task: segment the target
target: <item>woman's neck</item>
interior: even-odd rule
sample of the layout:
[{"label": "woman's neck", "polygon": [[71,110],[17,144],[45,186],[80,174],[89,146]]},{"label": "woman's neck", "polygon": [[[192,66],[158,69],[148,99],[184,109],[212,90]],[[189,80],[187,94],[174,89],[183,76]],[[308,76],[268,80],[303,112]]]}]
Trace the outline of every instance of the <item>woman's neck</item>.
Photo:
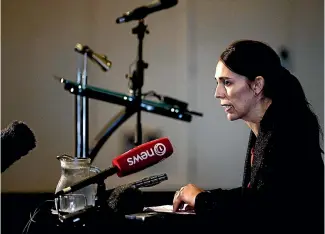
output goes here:
[{"label": "woman's neck", "polygon": [[256,137],[258,136],[258,134],[260,127],[260,123],[266,111],[271,104],[272,102],[272,100],[268,99],[264,99],[257,105],[256,106],[253,111],[253,116],[255,117],[248,119],[250,120],[245,120],[245,122],[248,126],[253,132]]}]

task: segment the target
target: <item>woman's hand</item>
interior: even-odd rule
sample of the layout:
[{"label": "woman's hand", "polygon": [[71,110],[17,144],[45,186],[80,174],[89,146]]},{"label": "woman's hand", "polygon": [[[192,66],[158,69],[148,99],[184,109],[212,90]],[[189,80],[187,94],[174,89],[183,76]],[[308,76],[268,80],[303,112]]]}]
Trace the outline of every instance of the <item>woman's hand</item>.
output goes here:
[{"label": "woman's hand", "polygon": [[193,208],[194,208],[195,204],[195,199],[198,194],[204,191],[193,184],[188,184],[175,193],[173,201],[173,210],[174,212],[178,210],[184,203]]}]

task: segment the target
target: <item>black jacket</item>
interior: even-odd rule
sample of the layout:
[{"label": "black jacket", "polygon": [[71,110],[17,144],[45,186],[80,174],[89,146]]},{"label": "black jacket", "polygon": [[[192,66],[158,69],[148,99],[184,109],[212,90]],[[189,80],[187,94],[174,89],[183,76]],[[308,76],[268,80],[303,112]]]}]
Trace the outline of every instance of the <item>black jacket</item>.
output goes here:
[{"label": "black jacket", "polygon": [[[318,146],[319,134],[310,127],[312,125],[295,121],[295,117],[287,113],[280,113],[272,104],[266,112],[261,122],[258,138],[251,131],[247,150],[242,187],[227,190],[219,189],[202,192],[196,197],[195,210],[197,215],[209,223],[226,229],[227,232],[245,230],[258,233],[301,233],[324,233],[324,166],[321,151]],[[254,146],[254,160],[251,168],[251,150]],[[249,181],[251,186],[247,188]]]}]

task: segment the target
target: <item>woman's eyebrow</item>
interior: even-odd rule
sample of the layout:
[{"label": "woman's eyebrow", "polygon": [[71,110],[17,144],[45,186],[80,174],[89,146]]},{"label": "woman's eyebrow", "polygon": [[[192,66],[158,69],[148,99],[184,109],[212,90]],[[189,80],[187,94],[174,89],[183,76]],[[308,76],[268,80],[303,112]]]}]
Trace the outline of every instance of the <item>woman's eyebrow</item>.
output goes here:
[{"label": "woman's eyebrow", "polygon": [[[221,80],[225,80],[232,79],[230,77],[222,76],[218,78]],[[217,76],[216,78],[215,76],[215,80],[218,80]]]}]

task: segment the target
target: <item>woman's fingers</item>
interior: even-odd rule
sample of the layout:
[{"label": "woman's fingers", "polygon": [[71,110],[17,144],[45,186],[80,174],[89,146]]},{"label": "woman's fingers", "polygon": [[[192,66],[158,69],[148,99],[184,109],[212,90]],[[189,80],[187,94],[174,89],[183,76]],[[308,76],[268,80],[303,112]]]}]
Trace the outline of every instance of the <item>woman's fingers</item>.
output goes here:
[{"label": "woman's fingers", "polygon": [[173,205],[173,212],[176,212],[179,208],[183,201],[182,200],[180,195],[180,191],[176,191],[175,196],[174,194]]}]

